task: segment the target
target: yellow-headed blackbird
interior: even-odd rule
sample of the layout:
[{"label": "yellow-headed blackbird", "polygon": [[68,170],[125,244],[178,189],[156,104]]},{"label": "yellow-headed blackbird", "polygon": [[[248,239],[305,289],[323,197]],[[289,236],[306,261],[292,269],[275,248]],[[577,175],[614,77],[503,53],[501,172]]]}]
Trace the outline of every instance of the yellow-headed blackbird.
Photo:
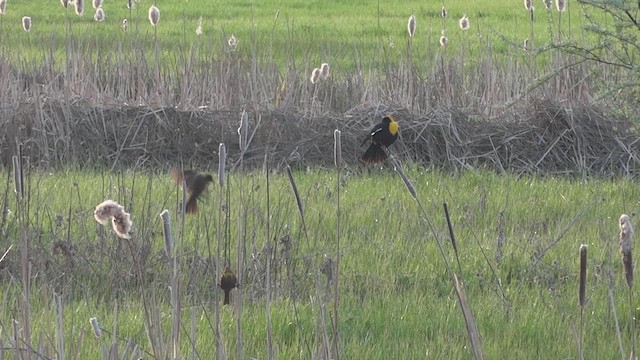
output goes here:
[{"label": "yellow-headed blackbird", "polygon": [[224,300],[223,304],[226,305],[230,303],[230,291],[234,288],[238,286],[237,279],[234,273],[230,270],[229,266],[225,266],[224,271],[220,278],[220,288],[225,292]]},{"label": "yellow-headed blackbird", "polygon": [[388,147],[394,143],[398,136],[399,126],[393,115],[388,115],[384,117],[382,121],[373,127],[367,138],[365,138],[361,145],[362,146],[369,140],[372,142],[364,154],[361,159],[365,163],[378,163],[384,161],[388,156],[383,146]]},{"label": "yellow-headed blackbird", "polygon": [[189,196],[185,206],[186,213],[190,214],[197,212],[197,199],[206,189],[208,183],[213,181],[213,177],[209,174],[199,174],[192,170],[186,170],[182,172],[178,170],[172,170],[170,176],[179,184],[185,184],[187,192]]}]

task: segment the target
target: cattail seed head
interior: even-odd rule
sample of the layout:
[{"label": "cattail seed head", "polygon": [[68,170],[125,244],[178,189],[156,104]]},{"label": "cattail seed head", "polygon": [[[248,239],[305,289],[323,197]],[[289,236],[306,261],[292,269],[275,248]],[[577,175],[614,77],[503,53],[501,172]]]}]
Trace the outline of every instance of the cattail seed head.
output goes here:
[{"label": "cattail seed head", "polygon": [[524,51],[528,51],[529,49],[529,40],[527,37],[524,41],[523,45],[523,49]]},{"label": "cattail seed head", "polygon": [[334,163],[337,169],[340,169],[342,164],[342,160],[341,141],[341,131],[337,129],[335,130],[334,131]]},{"label": "cattail seed head", "polygon": [[555,0],[555,3],[557,11],[562,12],[566,10],[566,0]]},{"label": "cattail seed head", "polygon": [[171,230],[170,214],[169,214],[168,210],[164,209],[160,215],[163,223],[163,236],[165,243],[165,250],[167,257],[172,258],[173,254],[173,242]]},{"label": "cattail seed head", "polygon": [[94,9],[97,9],[102,6],[102,0],[92,0],[92,5]]},{"label": "cattail seed head", "polygon": [[233,33],[230,38],[229,38],[227,42],[229,47],[231,47],[233,50],[236,47],[238,42]]},{"label": "cattail seed head", "polygon": [[152,26],[157,26],[159,22],[160,18],[160,11],[156,6],[152,5],[149,9],[148,14],[148,18]]},{"label": "cattail seed head", "polygon": [[0,0],[0,14],[4,15],[6,11],[6,4],[7,0]]},{"label": "cattail seed head", "polygon": [[84,10],[84,0],[75,0],[74,7],[75,5],[75,10],[76,14],[80,16],[83,14]]},{"label": "cattail seed head", "polygon": [[128,9],[132,9],[134,5],[133,2],[133,0],[127,0],[127,7]]},{"label": "cattail seed head", "polygon": [[328,63],[322,63],[321,67],[320,68],[321,71],[320,76],[320,80],[324,80],[324,79],[328,78],[330,71],[330,67]]},{"label": "cattail seed head", "polygon": [[196,35],[202,35],[203,31],[202,30],[202,16],[199,17],[199,18],[197,27],[195,31]]},{"label": "cattail seed head", "polygon": [[22,24],[24,31],[29,32],[31,29],[32,22],[31,21],[31,17],[25,16],[22,19]]},{"label": "cattail seed head", "polygon": [[409,37],[413,37],[415,35],[416,27],[416,19],[415,15],[411,15],[409,19],[408,20],[407,28],[409,36]]},{"label": "cattail seed head", "polygon": [[626,280],[628,287],[631,287],[633,283],[633,270],[632,249],[632,245],[633,227],[629,216],[625,214],[622,214],[619,219],[620,235],[620,252],[622,256],[623,264]]},{"label": "cattail seed head", "polygon": [[319,68],[315,68],[312,72],[310,79],[310,80],[312,84],[316,84],[320,79],[321,73],[321,69]]},{"label": "cattail seed head", "polygon": [[441,14],[440,15],[443,19],[447,17],[447,12],[444,6],[443,6],[441,10]]},{"label": "cattail seed head", "polygon": [[94,20],[98,22],[100,22],[104,21],[105,17],[104,10],[103,11],[102,7],[98,7],[94,15]]},{"label": "cattail seed head", "polygon": [[468,30],[470,26],[469,24],[469,20],[466,14],[459,20],[459,27],[464,31]]},{"label": "cattail seed head", "polygon": [[93,317],[91,319],[90,317],[90,322],[93,329],[94,334],[97,338],[101,338],[102,332],[102,331],[97,320],[97,318]]},{"label": "cattail seed head", "polygon": [[581,307],[584,307],[586,303],[585,290],[586,286],[587,266],[587,245],[583,244],[579,247],[580,259],[580,266],[579,289],[579,303]]},{"label": "cattail seed head", "polygon": [[240,149],[242,152],[246,151],[248,136],[248,114],[247,112],[243,110],[241,117],[240,125],[238,129],[237,130],[239,137],[239,143]]},{"label": "cattail seed head", "polygon": [[60,0],[61,5],[66,9],[67,7],[68,9],[69,4],[69,0]]},{"label": "cattail seed head", "polygon": [[546,9],[546,10],[550,11],[552,9],[553,1],[551,0],[543,0],[544,5]]},{"label": "cattail seed head", "polygon": [[124,211],[124,207],[120,205],[114,201],[108,199],[96,206],[94,213],[94,217],[96,221],[103,225],[107,223],[111,217],[112,217],[117,213]]},{"label": "cattail seed head", "polygon": [[14,190],[16,194],[20,197],[21,197],[22,191],[22,177],[20,173],[21,171],[19,160],[18,156],[13,155],[12,160],[14,179]]},{"label": "cattail seed head", "polygon": [[225,182],[225,172],[226,152],[226,148],[224,144],[225,143],[220,143],[219,148],[219,164],[218,171],[219,185],[224,188]]},{"label": "cattail seed head", "polygon": [[125,33],[128,29],[128,21],[127,19],[123,19],[122,24],[122,28],[124,32],[125,30]]},{"label": "cattail seed head", "polygon": [[529,11],[532,5],[532,0],[524,0],[524,5],[525,9]]},{"label": "cattail seed head", "polygon": [[530,22],[534,22],[534,6],[531,6],[529,10],[529,12]]}]

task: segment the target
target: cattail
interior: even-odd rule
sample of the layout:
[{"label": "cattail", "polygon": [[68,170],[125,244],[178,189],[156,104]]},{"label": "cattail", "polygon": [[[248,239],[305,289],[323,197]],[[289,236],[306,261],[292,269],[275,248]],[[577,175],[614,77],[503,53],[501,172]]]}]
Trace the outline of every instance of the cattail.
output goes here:
[{"label": "cattail", "polygon": [[579,289],[579,303],[581,307],[584,307],[586,303],[585,292],[586,285],[587,267],[587,245],[583,244],[579,247],[580,259],[580,266]]},{"label": "cattail", "polygon": [[14,177],[14,189],[16,194],[20,197],[22,197],[23,189],[22,179],[21,172],[21,168],[20,164],[19,157],[14,155],[12,158],[13,171]]},{"label": "cattail", "polygon": [[625,214],[621,215],[619,220],[620,234],[620,251],[622,255],[625,274],[628,287],[631,287],[633,283],[633,273],[632,250],[632,244],[633,228],[629,216]]},{"label": "cattail", "polygon": [[150,22],[152,26],[157,26],[159,22],[160,18],[160,11],[156,6],[152,5],[149,9],[148,13],[148,17]]},{"label": "cattail", "polygon": [[319,68],[321,69],[320,80],[322,80],[326,79],[329,75],[330,71],[330,67],[328,63],[322,63],[321,67]]},{"label": "cattail", "polygon": [[525,9],[529,11],[532,6],[532,0],[524,0],[524,5]]},{"label": "cattail", "polygon": [[229,47],[234,48],[237,46],[237,40],[233,33],[230,38],[229,38],[227,42]]},{"label": "cattail", "polygon": [[126,19],[125,18],[122,22],[122,28],[124,32],[125,30],[125,33],[128,29],[128,20]]},{"label": "cattail", "polygon": [[202,16],[199,17],[199,18],[197,27],[195,31],[196,35],[200,36],[203,32],[202,31]]},{"label": "cattail", "polygon": [[105,17],[104,10],[100,7],[98,8],[97,8],[95,13],[94,16],[94,20],[98,22],[100,22],[104,21]]},{"label": "cattail", "polygon": [[530,22],[534,22],[534,6],[531,6],[529,10],[530,20]]},{"label": "cattail", "polygon": [[555,0],[555,3],[557,11],[562,12],[566,10],[566,1],[564,0]]},{"label": "cattail", "polygon": [[524,51],[528,51],[529,49],[529,39],[527,38],[525,38],[523,45],[523,49]]},{"label": "cattail", "polygon": [[239,142],[240,150],[244,152],[245,151],[246,151],[248,135],[248,114],[247,112],[243,110],[241,117],[240,125],[238,129],[237,130],[239,137]]},{"label": "cattail", "polygon": [[224,188],[225,182],[225,172],[226,152],[226,148],[224,144],[225,143],[220,143],[219,148],[219,164],[218,171],[219,185]]},{"label": "cattail", "polygon": [[132,9],[133,7],[133,0],[127,0],[127,7],[128,9]]},{"label": "cattail", "polygon": [[6,4],[7,0],[0,0],[0,14],[4,15],[6,10]]},{"label": "cattail", "polygon": [[546,10],[551,10],[552,8],[553,3],[552,0],[543,0],[543,2],[545,6]]},{"label": "cattail", "polygon": [[31,25],[32,25],[31,21],[31,17],[25,16],[22,19],[22,24],[24,31],[29,32],[31,29]]},{"label": "cattail", "polygon": [[321,75],[321,69],[319,68],[315,68],[312,72],[310,79],[310,80],[312,84],[316,84],[319,80]]},{"label": "cattail", "polygon": [[168,210],[164,209],[160,215],[163,223],[163,235],[165,242],[165,250],[167,257],[171,258],[173,255],[173,241],[171,231],[170,215]]},{"label": "cattail", "polygon": [[80,16],[83,14],[84,10],[84,0],[75,0],[75,10],[76,14]]},{"label": "cattail", "polygon": [[413,37],[415,35],[416,27],[416,19],[415,15],[411,15],[409,19],[408,20],[407,28],[409,36],[409,37]]},{"label": "cattail", "polygon": [[101,338],[102,332],[102,331],[97,320],[97,318],[93,317],[89,319],[92,326],[94,334],[97,338]]},{"label": "cattail", "polygon": [[99,8],[102,6],[102,0],[93,0],[92,3],[93,8],[97,10]]},{"label": "cattail", "polygon": [[445,35],[445,31],[444,28],[441,32],[441,36],[439,40],[441,47],[446,47],[448,43],[448,40],[446,36]]},{"label": "cattail", "polygon": [[441,14],[440,14],[443,19],[447,17],[447,12],[444,6],[443,6],[441,10]]},{"label": "cattail", "polygon": [[342,161],[341,140],[341,131],[337,129],[335,130],[334,131],[334,164],[338,170],[341,168]]},{"label": "cattail", "polygon": [[66,9],[67,7],[68,9],[69,4],[69,0],[60,0],[61,5]]},{"label": "cattail", "polygon": [[459,25],[462,30],[464,31],[468,30],[470,26],[469,24],[469,20],[466,14],[459,20]]}]

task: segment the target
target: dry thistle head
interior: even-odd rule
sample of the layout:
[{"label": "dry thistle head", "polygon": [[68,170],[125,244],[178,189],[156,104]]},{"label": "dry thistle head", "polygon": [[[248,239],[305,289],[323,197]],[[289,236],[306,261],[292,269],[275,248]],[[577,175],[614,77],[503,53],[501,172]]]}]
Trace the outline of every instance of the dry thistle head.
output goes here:
[{"label": "dry thistle head", "polygon": [[122,22],[122,28],[124,32],[125,30],[125,33],[128,29],[128,20],[126,19],[125,18]]},{"label": "dry thistle head", "polygon": [[225,184],[225,172],[226,152],[226,148],[224,144],[225,143],[220,143],[219,148],[219,166],[218,170],[219,184],[223,188]]},{"label": "dry thistle head", "polygon": [[566,1],[564,0],[555,0],[555,3],[557,11],[562,12],[566,10]]},{"label": "dry thistle head", "polygon": [[99,8],[102,6],[102,0],[92,0],[92,4],[93,8],[97,10]]},{"label": "dry thistle head", "polygon": [[447,12],[444,6],[442,6],[441,13],[440,15],[443,19],[447,17]]},{"label": "dry thistle head", "polygon": [[320,68],[321,72],[320,77],[321,80],[328,78],[330,71],[330,67],[328,63],[322,63],[321,67]]},{"label": "dry thistle head", "polygon": [[632,249],[632,244],[633,228],[629,216],[625,214],[622,214],[619,219],[620,235],[620,252],[622,255],[623,265],[625,273],[626,280],[628,287],[631,287],[633,283],[633,272]]},{"label": "dry thistle head", "polygon": [[75,0],[74,6],[75,4],[75,10],[76,14],[80,16],[83,14],[84,10],[84,0]]},{"label": "dry thistle head", "polygon": [[104,21],[105,17],[104,10],[100,7],[98,7],[94,15],[94,20],[98,22],[100,22]]},{"label": "dry thistle head", "polygon": [[0,0],[0,14],[4,15],[6,11],[6,4],[7,0]]},{"label": "dry thistle head", "polygon": [[112,218],[112,225],[113,229],[118,237],[125,239],[130,239],[129,233],[131,230],[132,222],[130,218],[130,214],[123,210],[116,213]]},{"label": "dry thistle head", "polygon": [[112,217],[117,213],[124,211],[124,207],[112,200],[108,199],[96,206],[94,213],[94,217],[96,221],[103,225],[107,223],[111,217]]},{"label": "dry thistle head", "polygon": [[411,15],[408,20],[407,28],[410,39],[411,38],[415,35],[416,27],[416,19],[415,15]]},{"label": "dry thistle head", "polygon": [[148,18],[152,26],[157,26],[159,22],[160,18],[160,11],[156,6],[152,5],[149,9],[148,14]]},{"label": "dry thistle head", "polygon": [[579,247],[580,261],[580,266],[579,289],[579,303],[581,307],[584,307],[586,303],[585,290],[586,286],[587,266],[587,245],[583,244]]},{"label": "dry thistle head", "polygon": [[525,9],[529,11],[532,6],[532,0],[524,0],[524,5]]},{"label": "dry thistle head", "polygon": [[341,168],[342,161],[341,140],[341,131],[337,129],[335,130],[334,131],[334,164],[338,170]]},{"label": "dry thistle head", "polygon": [[199,17],[199,18],[197,27],[195,31],[196,35],[202,35],[202,16]]},{"label": "dry thistle head", "polygon": [[464,31],[468,30],[470,26],[469,24],[469,20],[466,14],[459,20],[459,25],[462,30]]},{"label": "dry thistle head", "polygon": [[236,47],[238,42],[233,33],[230,38],[229,38],[227,42],[229,47],[231,47],[233,50]]},{"label": "dry thistle head", "polygon": [[320,79],[321,73],[321,69],[319,68],[315,68],[312,72],[310,79],[310,80],[312,84],[316,84]]},{"label": "dry thistle head", "polygon": [[25,16],[22,19],[22,24],[24,31],[29,32],[31,29],[32,24],[31,19],[31,17]]},{"label": "dry thistle head", "polygon": [[68,8],[69,4],[69,0],[60,0],[61,4],[65,9]]},{"label": "dry thistle head", "polygon": [[102,331],[97,320],[97,318],[93,317],[91,319],[90,317],[90,322],[93,329],[94,334],[97,338],[101,338],[102,332]]}]

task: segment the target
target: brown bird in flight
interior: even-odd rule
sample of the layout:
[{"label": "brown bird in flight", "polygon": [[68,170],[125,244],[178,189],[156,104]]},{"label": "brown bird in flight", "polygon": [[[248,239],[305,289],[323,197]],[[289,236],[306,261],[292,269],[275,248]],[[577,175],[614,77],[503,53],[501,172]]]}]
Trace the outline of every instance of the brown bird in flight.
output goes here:
[{"label": "brown bird in flight", "polygon": [[186,213],[189,214],[196,213],[198,208],[197,203],[198,197],[206,190],[208,183],[213,181],[212,175],[208,174],[199,174],[193,170],[185,170],[182,172],[179,170],[173,169],[170,174],[174,181],[179,184],[185,184],[188,195],[188,199],[185,206]]},{"label": "brown bird in flight", "polygon": [[230,292],[233,288],[238,287],[237,279],[234,273],[230,270],[229,266],[225,266],[224,271],[220,278],[220,288],[224,291],[225,295],[223,304],[225,305],[230,304]]}]

